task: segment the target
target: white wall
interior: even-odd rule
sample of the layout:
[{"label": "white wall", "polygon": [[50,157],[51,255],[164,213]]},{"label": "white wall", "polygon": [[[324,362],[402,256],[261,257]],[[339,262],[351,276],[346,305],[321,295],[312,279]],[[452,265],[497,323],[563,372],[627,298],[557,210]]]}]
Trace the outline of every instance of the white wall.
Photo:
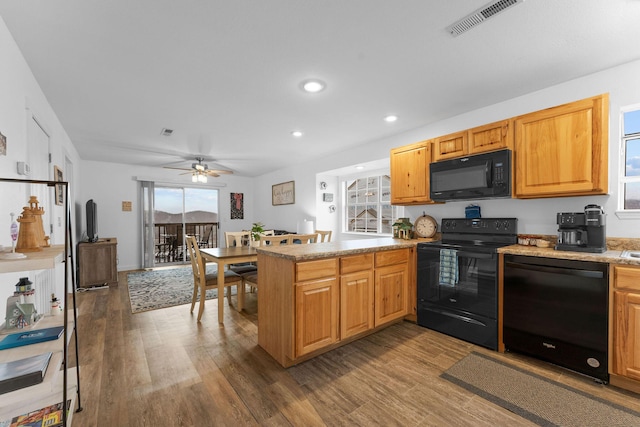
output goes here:
[{"label": "white wall", "polygon": [[[312,176],[317,173],[319,179],[328,181],[326,171],[388,157],[391,148],[412,143],[499,120],[608,92],[610,96],[609,155],[609,195],[601,196],[524,200],[486,200],[477,202],[481,207],[483,217],[515,217],[519,219],[519,233],[553,234],[557,233],[556,212],[581,212],[588,203],[600,204],[607,215],[607,236],[612,237],[627,237],[640,238],[640,219],[620,220],[615,214],[618,202],[618,176],[620,156],[620,111],[623,107],[640,103],[640,60],[620,66],[487,107],[444,120],[404,133],[375,141],[305,164],[299,164],[293,159],[295,166],[258,177],[255,181],[256,206],[264,206],[260,213],[260,220],[268,224],[289,229],[299,218],[316,215],[308,210],[310,196],[321,192]],[[429,205],[406,207],[406,216],[414,220],[425,211],[439,221],[445,217],[464,217],[464,208],[470,202],[451,202],[443,205]],[[271,185],[286,180],[296,180],[296,205],[270,207],[270,195]],[[324,225],[324,204],[319,203],[317,194],[315,204]],[[337,235],[337,239],[349,237]]]},{"label": "white wall", "polygon": [[[142,268],[142,254],[141,233],[142,227],[139,177],[168,185],[197,186],[192,184],[190,175],[182,176],[176,171],[147,167],[138,167],[130,165],[90,161],[83,161],[80,172],[82,179],[82,188],[79,200],[81,206],[78,223],[82,233],[86,236],[86,215],[82,206],[87,200],[92,199],[96,202],[98,214],[98,235],[102,238],[117,238],[118,266],[119,271]],[[219,189],[219,245],[224,246],[224,242],[220,239],[224,232],[251,228],[253,205],[251,195],[253,191],[253,182],[251,178],[223,175],[218,178],[209,179],[209,183],[197,187]],[[245,220],[230,220],[230,192],[245,193],[244,202]],[[132,201],[132,211],[122,211],[122,201]],[[216,185],[225,185],[217,188]]]},{"label": "white wall", "polygon": [[[0,131],[7,139],[7,156],[0,156],[0,178],[26,179],[26,176],[18,175],[16,165],[18,161],[28,161],[28,139],[27,134],[28,122],[34,115],[49,134],[52,161],[47,170],[33,170],[29,178],[48,180],[53,179],[53,164],[61,167],[66,176],[78,176],[79,155],[39,86],[4,22],[0,17],[0,56],[2,60],[0,75]],[[9,231],[10,223],[10,211],[19,216],[28,201],[28,187],[21,184],[0,183],[0,245],[11,247],[11,240]],[[28,277],[33,280],[35,272],[21,272],[0,274],[0,307],[4,307],[6,298],[12,294],[19,277]],[[52,243],[59,244],[64,243],[64,227],[56,227],[56,233],[51,235]],[[53,213],[53,219],[61,218],[64,225],[64,208],[56,206]],[[66,155],[74,165],[74,171],[64,171]],[[72,198],[77,197],[79,186],[71,184]],[[63,283],[59,283],[59,288],[56,292],[60,298],[63,292]],[[4,317],[4,308],[0,308],[0,322]],[[49,234],[47,225],[44,233]]]}]

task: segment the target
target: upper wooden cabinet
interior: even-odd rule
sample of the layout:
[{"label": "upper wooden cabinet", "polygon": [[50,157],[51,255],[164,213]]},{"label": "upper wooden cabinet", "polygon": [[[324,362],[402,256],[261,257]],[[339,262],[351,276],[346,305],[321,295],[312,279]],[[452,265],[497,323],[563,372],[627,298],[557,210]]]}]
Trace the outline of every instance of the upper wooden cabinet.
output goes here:
[{"label": "upper wooden cabinet", "polygon": [[514,121],[515,133],[515,197],[520,198],[532,198],[606,194],[608,189],[608,93],[598,96],[516,117]]},{"label": "upper wooden cabinet", "polygon": [[392,149],[390,153],[391,195],[391,203],[397,205],[407,205],[433,203],[430,199],[429,194],[429,165],[431,161],[431,141],[423,141],[418,143]]},{"label": "upper wooden cabinet", "polygon": [[468,148],[469,154],[475,154],[502,149],[507,148],[513,148],[513,128],[511,120],[504,120],[470,129],[468,132]]},{"label": "upper wooden cabinet", "polygon": [[467,131],[463,131],[439,137],[434,139],[434,151],[433,155],[434,161],[439,161],[447,159],[459,157],[468,154],[468,136]]},{"label": "upper wooden cabinet", "polygon": [[513,148],[513,134],[510,120],[505,120],[496,122],[440,137],[434,139],[433,160],[438,161],[507,148]]}]

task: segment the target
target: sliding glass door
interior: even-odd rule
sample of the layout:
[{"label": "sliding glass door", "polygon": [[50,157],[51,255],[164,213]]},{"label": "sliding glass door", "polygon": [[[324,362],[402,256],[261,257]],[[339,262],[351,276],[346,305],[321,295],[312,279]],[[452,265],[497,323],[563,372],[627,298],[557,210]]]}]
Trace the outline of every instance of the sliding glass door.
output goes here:
[{"label": "sliding glass door", "polygon": [[218,247],[218,190],[198,188],[157,186],[145,193],[143,184],[143,197],[148,199],[147,206],[154,205],[145,211],[144,219],[145,223],[145,267],[182,264],[190,262],[186,249],[185,235],[191,235],[195,236],[200,247]]}]

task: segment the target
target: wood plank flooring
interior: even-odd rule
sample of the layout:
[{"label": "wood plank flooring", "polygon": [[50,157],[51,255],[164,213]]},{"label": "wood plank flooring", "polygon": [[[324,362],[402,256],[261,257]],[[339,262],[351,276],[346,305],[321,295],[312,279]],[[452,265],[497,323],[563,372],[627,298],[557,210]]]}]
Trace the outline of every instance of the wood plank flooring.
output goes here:
[{"label": "wood plank flooring", "polygon": [[131,315],[125,272],[120,272],[119,285],[77,294],[79,309],[78,328],[83,412],[74,414],[74,426],[325,426],[532,426],[530,422],[438,377],[443,371],[472,351],[482,352],[640,412],[640,395],[596,383],[592,380],[557,367],[516,354],[501,354],[404,322],[289,369],[282,368],[257,345],[257,303],[255,294],[248,294],[246,310],[240,314],[225,301],[224,326],[217,324],[217,301],[208,300],[201,324],[185,305]]}]

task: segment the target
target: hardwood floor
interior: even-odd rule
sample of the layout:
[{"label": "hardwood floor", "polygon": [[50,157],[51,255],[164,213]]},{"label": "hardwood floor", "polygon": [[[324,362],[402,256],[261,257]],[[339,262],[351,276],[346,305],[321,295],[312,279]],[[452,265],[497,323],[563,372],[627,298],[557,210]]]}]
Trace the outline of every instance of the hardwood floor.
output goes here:
[{"label": "hardwood floor", "polygon": [[225,303],[224,326],[218,326],[216,301],[208,300],[201,324],[185,305],[131,315],[125,273],[120,273],[118,286],[78,294],[82,412],[74,414],[73,426],[233,426],[256,425],[279,426],[444,426],[532,426],[530,422],[439,377],[443,371],[472,351],[482,352],[640,412],[640,396],[613,387],[601,385],[583,376],[520,355],[496,353],[406,322],[394,325],[380,332],[288,369],[282,368],[257,345],[257,303],[255,294],[248,294],[246,312],[239,313]]}]

